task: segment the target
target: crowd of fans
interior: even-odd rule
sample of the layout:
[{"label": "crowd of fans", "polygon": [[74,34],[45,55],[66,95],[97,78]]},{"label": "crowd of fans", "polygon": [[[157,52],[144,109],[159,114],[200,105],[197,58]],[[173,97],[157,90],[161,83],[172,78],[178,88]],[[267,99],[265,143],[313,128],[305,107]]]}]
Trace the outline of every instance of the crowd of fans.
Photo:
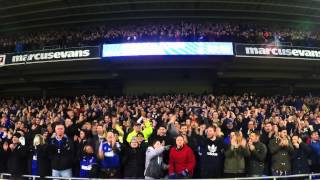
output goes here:
[{"label": "crowd of fans", "polygon": [[107,25],[92,27],[83,27],[76,29],[65,29],[43,32],[28,33],[0,36],[0,53],[9,52],[35,50],[46,48],[63,47],[74,47],[84,45],[98,45],[103,43],[145,42],[172,41],[216,41],[260,44],[258,43],[278,43],[291,44],[299,46],[303,46],[316,47],[320,45],[320,34],[318,29],[306,29],[279,27],[275,27],[268,25],[246,24],[229,24],[205,23],[188,23],[183,22],[177,23],[140,24],[123,26],[117,25]]},{"label": "crowd of fans", "polygon": [[244,94],[240,96],[225,96],[203,95],[199,96],[185,95],[150,96],[138,97],[128,96],[109,98],[111,97],[86,96],[66,98],[28,99],[24,98],[10,99],[1,99],[0,118],[0,173],[11,173],[13,179],[19,179],[22,174],[38,175],[42,177],[50,175],[58,177],[111,178],[144,178],[148,179],[169,178],[210,178],[276,175],[280,176],[292,174],[320,173],[320,143],[319,139],[320,123],[320,98],[308,96],[304,97],[286,96],[260,97],[253,94]]}]

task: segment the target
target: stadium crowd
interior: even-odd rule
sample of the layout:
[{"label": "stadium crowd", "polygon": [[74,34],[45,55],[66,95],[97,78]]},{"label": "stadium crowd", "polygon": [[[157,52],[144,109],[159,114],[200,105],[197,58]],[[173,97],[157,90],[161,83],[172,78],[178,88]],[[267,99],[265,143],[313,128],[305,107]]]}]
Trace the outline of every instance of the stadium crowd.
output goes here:
[{"label": "stadium crowd", "polygon": [[37,50],[45,48],[63,47],[75,47],[85,45],[98,45],[102,43],[146,42],[171,41],[221,41],[223,42],[228,41],[242,43],[252,43],[256,44],[263,43],[283,43],[287,45],[294,44],[292,45],[315,47],[319,46],[320,34],[318,29],[295,28],[281,27],[277,27],[268,25],[246,24],[231,24],[227,23],[221,24],[205,22],[203,23],[190,23],[182,22],[180,23],[136,24],[137,25],[106,25],[100,26],[82,27],[70,29],[63,29],[51,31],[16,34],[0,36],[0,53],[17,52],[32,50]]},{"label": "stadium crowd", "polygon": [[286,96],[260,97],[253,94],[244,94],[239,96],[189,95],[146,96],[138,97],[128,96],[109,98],[111,97],[86,96],[67,98],[27,99],[28,98],[1,99],[0,116],[0,173],[11,173],[13,179],[20,179],[22,174],[38,175],[42,177],[50,175],[60,177],[111,178],[144,178],[148,179],[169,178],[212,178],[231,177],[299,174],[320,172],[320,143],[319,139],[320,123],[320,98],[309,96],[304,97]]}]

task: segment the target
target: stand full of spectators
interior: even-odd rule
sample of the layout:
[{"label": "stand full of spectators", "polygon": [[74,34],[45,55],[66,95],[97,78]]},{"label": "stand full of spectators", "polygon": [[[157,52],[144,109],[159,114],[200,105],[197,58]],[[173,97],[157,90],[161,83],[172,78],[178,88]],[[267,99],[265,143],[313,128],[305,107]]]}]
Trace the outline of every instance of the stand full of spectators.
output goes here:
[{"label": "stand full of spectators", "polygon": [[72,47],[87,46],[96,46],[105,43],[120,43],[143,42],[180,42],[184,41],[189,42],[231,42],[242,43],[259,44],[290,45],[312,47],[316,47],[320,45],[320,34],[318,28],[306,29],[276,25],[254,24],[240,24],[220,23],[208,22],[205,21],[201,22],[196,22],[140,23],[133,25],[98,25],[87,27],[75,27],[67,29],[59,29],[47,31],[30,33],[10,34],[0,36],[0,53],[9,53],[14,52],[21,53],[25,51],[48,49],[52,49]]},{"label": "stand full of spectators", "polygon": [[23,174],[37,175],[41,177],[50,176],[63,177],[102,178],[144,178],[148,179],[171,178],[214,178],[237,177],[253,177],[273,175],[280,176],[295,174],[320,173],[320,143],[319,139],[320,125],[320,98],[311,96],[300,97],[296,96],[283,96],[261,97],[251,93],[238,96],[215,96],[211,94],[198,96],[184,95],[151,96],[135,97],[130,96],[114,97],[85,96],[68,98],[54,97],[46,99],[9,98],[0,100],[0,173],[11,173],[11,179],[20,179]]}]

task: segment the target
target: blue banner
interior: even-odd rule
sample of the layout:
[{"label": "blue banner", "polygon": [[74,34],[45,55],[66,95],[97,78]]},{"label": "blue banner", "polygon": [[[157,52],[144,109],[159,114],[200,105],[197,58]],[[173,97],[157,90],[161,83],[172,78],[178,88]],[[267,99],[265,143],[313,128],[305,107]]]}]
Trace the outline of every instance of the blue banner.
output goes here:
[{"label": "blue banner", "polygon": [[103,50],[102,57],[111,57],[132,56],[145,56],[168,55],[234,55],[233,50],[233,46],[231,42],[158,42],[154,43],[134,43],[112,44],[103,44]]}]

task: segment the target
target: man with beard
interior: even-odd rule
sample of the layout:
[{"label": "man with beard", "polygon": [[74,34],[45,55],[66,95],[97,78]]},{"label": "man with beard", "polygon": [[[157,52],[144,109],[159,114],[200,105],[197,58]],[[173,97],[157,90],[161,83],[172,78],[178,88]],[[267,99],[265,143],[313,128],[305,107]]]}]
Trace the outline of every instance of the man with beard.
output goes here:
[{"label": "man with beard", "polygon": [[274,135],[273,128],[271,122],[265,122],[264,125],[260,139],[262,143],[265,143],[263,144],[268,145],[270,140],[272,139]]},{"label": "man with beard", "polygon": [[207,128],[206,138],[202,138],[202,136],[200,140],[200,144],[198,147],[198,151],[200,158],[199,157],[200,163],[199,161],[200,169],[200,178],[220,178],[222,177],[224,157],[225,145],[222,139],[221,138],[217,138],[216,133],[216,127],[212,126],[211,126]]},{"label": "man with beard", "polygon": [[154,140],[159,140],[161,144],[165,146],[166,145],[171,144],[169,145],[174,145],[174,142],[171,141],[170,143],[170,139],[167,135],[167,130],[164,126],[160,125],[158,129],[157,130],[156,132],[155,130],[150,138],[152,142]]},{"label": "man with beard", "polygon": [[249,159],[248,157],[249,167],[249,173],[248,171],[249,176],[251,176],[258,177],[264,175],[265,165],[265,161],[267,153],[267,149],[266,145],[261,142],[260,141],[260,135],[258,131],[255,131],[250,134],[248,144],[248,148],[250,152]]},{"label": "man with beard", "polygon": [[272,157],[271,171],[273,176],[281,176],[290,175],[291,171],[291,155],[293,152],[293,146],[289,138],[288,139],[287,131],[285,127],[281,127],[283,128],[279,128],[279,132],[277,137],[276,135],[272,140],[271,139],[268,146]]},{"label": "man with beard", "polygon": [[[270,141],[274,136],[277,130],[277,129],[274,130],[271,122],[270,121],[263,123],[263,128],[262,133],[260,137],[260,141],[266,145],[268,150],[268,145]],[[265,164],[265,169],[264,174],[267,175],[271,175],[270,168],[271,170],[271,154],[269,153],[267,153]]]}]

